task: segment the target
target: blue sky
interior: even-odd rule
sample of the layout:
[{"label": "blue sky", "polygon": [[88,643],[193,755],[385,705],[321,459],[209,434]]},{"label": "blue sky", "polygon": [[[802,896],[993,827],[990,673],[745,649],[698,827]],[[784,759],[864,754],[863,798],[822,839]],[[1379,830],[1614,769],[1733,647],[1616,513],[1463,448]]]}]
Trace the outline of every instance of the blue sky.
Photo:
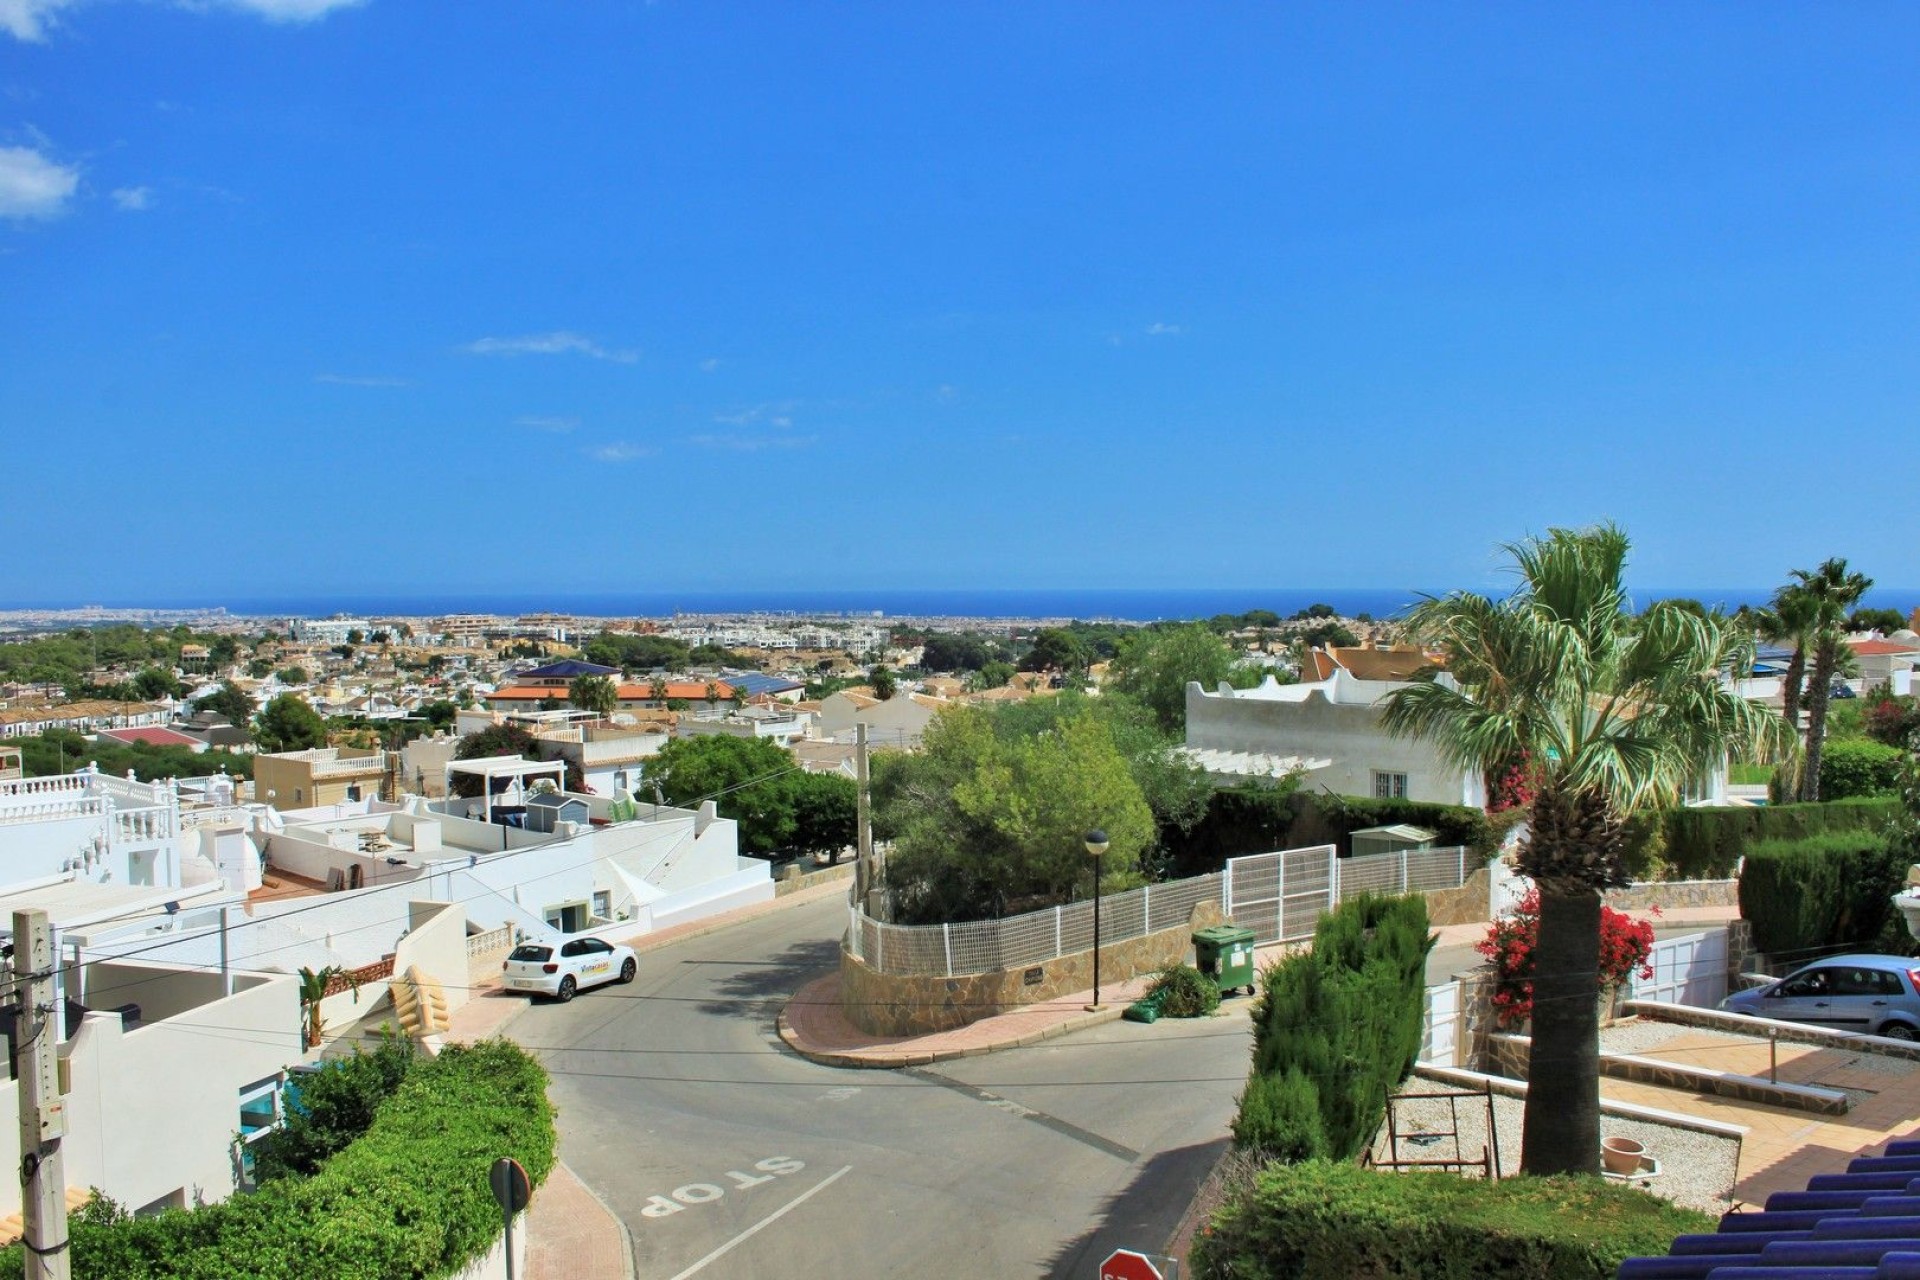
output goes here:
[{"label": "blue sky", "polygon": [[0,433],[8,460],[0,599],[193,601],[341,593],[832,587],[1483,586],[1501,542],[1550,525],[1616,519],[1637,539],[1637,581],[1763,585],[1836,554],[1888,585],[1920,585],[1915,415],[1920,389],[1920,9],[1905,5],[1431,6],[404,4],[389,0],[0,0]]}]

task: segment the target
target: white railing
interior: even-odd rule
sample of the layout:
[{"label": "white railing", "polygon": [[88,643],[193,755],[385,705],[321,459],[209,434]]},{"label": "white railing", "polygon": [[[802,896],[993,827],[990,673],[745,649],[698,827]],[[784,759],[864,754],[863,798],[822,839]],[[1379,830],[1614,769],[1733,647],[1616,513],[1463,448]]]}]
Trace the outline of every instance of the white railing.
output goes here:
[{"label": "white railing", "polygon": [[0,809],[0,825],[54,821],[71,818],[97,817],[106,811],[107,801],[101,798],[66,793],[72,798],[50,797],[37,803]]},{"label": "white railing", "polygon": [[493,930],[470,935],[466,939],[466,946],[469,959],[482,958],[514,946],[514,926],[503,926]]},{"label": "white railing", "polygon": [[175,835],[175,811],[169,806],[153,806],[139,809],[115,809],[112,814],[112,842],[142,843],[168,839]]},{"label": "white railing", "polygon": [[[1184,924],[1198,902],[1217,902],[1235,923],[1253,929],[1260,944],[1309,938],[1321,914],[1341,901],[1369,892],[1393,894],[1457,888],[1469,874],[1466,849],[1414,850],[1340,860],[1333,845],[1231,858],[1225,872],[1149,886],[1103,897],[1099,905],[1102,947]],[[1094,902],[1089,900],[995,920],[919,926],[893,925],[874,920],[856,907],[852,907],[847,943],[851,953],[879,971],[898,976],[959,976],[1028,966],[1092,948]]]},{"label": "white railing", "polygon": [[311,776],[315,778],[382,773],[386,768],[386,753],[382,752],[372,756],[312,762],[310,766]]},{"label": "white railing", "polygon": [[0,782],[0,802],[18,798],[32,799],[73,794],[89,794],[93,774],[67,774],[55,776],[26,778]]}]

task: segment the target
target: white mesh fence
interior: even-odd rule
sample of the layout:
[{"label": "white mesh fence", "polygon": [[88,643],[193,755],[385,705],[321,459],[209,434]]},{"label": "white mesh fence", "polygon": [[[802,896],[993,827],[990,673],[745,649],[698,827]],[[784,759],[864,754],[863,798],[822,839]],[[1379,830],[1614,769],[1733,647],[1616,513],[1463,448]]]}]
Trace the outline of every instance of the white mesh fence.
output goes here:
[{"label": "white mesh fence", "polygon": [[[1231,858],[1226,871],[1104,896],[1100,903],[1100,933],[1102,946],[1185,924],[1199,902],[1217,902],[1235,923],[1253,930],[1259,943],[1310,938],[1320,915],[1341,900],[1366,892],[1390,893],[1458,887],[1467,872],[1464,849],[1420,850],[1339,860],[1332,845]],[[877,970],[899,976],[954,976],[1025,967],[1093,948],[1094,903],[1084,901],[996,920],[921,926],[886,925],[854,910],[847,939],[854,954]]]}]

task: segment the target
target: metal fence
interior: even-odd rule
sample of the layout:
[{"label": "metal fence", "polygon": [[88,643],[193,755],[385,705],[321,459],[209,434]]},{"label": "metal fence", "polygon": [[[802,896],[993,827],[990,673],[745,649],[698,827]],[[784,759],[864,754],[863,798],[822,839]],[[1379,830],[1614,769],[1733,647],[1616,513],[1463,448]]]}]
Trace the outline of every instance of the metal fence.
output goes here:
[{"label": "metal fence", "polygon": [[[1253,929],[1260,944],[1309,938],[1321,913],[1343,900],[1366,892],[1395,893],[1454,888],[1463,883],[1468,872],[1465,848],[1406,851],[1339,860],[1332,845],[1247,856],[1229,860],[1226,871],[1104,896],[1099,905],[1102,945],[1130,940],[1184,924],[1199,902],[1216,902],[1235,923]],[[853,954],[871,967],[889,975],[951,977],[1025,967],[1092,948],[1094,903],[1086,901],[994,920],[918,926],[888,925],[852,907],[847,945]]]}]

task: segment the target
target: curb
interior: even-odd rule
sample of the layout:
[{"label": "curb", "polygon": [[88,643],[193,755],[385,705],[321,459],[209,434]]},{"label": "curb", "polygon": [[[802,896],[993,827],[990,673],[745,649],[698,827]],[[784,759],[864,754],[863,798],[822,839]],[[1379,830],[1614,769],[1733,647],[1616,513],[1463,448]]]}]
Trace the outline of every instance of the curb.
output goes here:
[{"label": "curb", "polygon": [[1113,1004],[1097,1012],[1087,1012],[1040,1029],[991,1043],[947,1049],[917,1050],[901,1047],[905,1042],[869,1050],[836,1051],[813,1048],[804,1043],[784,1006],[777,1020],[778,1033],[783,1042],[797,1054],[821,1065],[857,1069],[897,1069],[929,1065],[936,1062],[982,1056],[1007,1049],[1029,1046],[1095,1026],[1120,1020],[1125,1006]]},{"label": "curb", "polygon": [[637,1275],[632,1236],[626,1224],[598,1192],[563,1161],[556,1159],[556,1163],[566,1171],[614,1225],[620,1239],[623,1270],[623,1280],[636,1280]]}]

